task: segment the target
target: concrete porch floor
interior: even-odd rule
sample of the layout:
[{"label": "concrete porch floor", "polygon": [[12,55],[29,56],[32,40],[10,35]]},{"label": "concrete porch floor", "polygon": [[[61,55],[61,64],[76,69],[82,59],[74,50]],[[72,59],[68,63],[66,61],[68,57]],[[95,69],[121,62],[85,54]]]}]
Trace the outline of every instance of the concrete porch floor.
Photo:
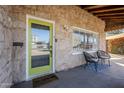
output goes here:
[{"label": "concrete porch floor", "polygon": [[[62,71],[55,74],[58,76],[59,80],[53,81],[44,85],[38,87],[41,88],[124,88],[124,56],[117,55],[113,55],[112,53],[111,64],[110,68],[107,64],[107,61],[105,65],[99,65],[98,72],[95,72],[94,68],[92,67],[94,66],[90,66],[85,69],[84,70],[83,66],[80,66],[66,71]],[[23,82],[12,87],[20,88],[24,88],[28,87],[31,88],[32,86],[32,82],[30,81],[28,82]]]}]

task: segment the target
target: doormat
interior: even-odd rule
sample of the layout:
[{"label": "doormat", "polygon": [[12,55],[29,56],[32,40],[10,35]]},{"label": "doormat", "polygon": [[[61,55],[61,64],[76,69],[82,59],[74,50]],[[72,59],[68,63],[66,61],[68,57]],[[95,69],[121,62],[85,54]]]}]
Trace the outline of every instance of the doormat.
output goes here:
[{"label": "doormat", "polygon": [[58,78],[55,74],[51,74],[49,75],[48,75],[36,78],[32,80],[33,84],[34,89],[35,88],[43,85],[53,81],[56,80],[58,80]]}]

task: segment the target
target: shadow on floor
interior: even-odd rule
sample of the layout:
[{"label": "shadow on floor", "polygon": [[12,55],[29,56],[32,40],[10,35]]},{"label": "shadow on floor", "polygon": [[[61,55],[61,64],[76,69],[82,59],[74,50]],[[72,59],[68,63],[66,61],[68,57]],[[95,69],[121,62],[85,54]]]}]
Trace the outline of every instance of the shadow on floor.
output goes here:
[{"label": "shadow on floor", "polygon": [[[58,73],[56,73],[56,74],[59,79],[43,85],[38,87],[41,88],[124,88],[124,66],[119,65],[116,63],[124,63],[123,61],[124,59],[119,59],[121,60],[116,61],[118,60],[112,60],[111,65],[109,68],[108,64],[103,64],[105,65],[100,64],[98,68],[98,72],[95,71],[93,66],[92,65],[88,67],[85,70],[83,66],[83,65],[66,71],[62,71]],[[28,88],[26,87],[31,88],[32,86],[32,81],[27,81],[29,82],[23,82],[12,87],[21,88]]]}]

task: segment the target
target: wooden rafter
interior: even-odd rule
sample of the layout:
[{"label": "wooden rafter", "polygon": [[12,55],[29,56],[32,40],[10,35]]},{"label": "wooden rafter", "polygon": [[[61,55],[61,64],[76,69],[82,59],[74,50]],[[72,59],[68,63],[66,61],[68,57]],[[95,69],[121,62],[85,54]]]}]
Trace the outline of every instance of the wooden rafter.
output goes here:
[{"label": "wooden rafter", "polygon": [[110,22],[115,23],[124,23],[124,21],[122,20],[105,20],[106,23]]},{"label": "wooden rafter", "polygon": [[95,14],[95,15],[100,17],[101,16],[107,16],[120,15],[124,15],[124,13],[110,13],[104,14],[106,13],[102,14]]},{"label": "wooden rafter", "polygon": [[106,7],[109,5],[95,5],[93,6],[88,6],[83,8],[89,10],[91,9],[94,9]]},{"label": "wooden rafter", "polygon": [[113,20],[124,20],[124,18],[112,18],[114,19],[110,19]]},{"label": "wooden rafter", "polygon": [[113,16],[99,16],[99,18],[116,18],[114,17],[120,18],[124,18],[124,15],[120,15],[116,16],[115,15]]},{"label": "wooden rafter", "polygon": [[86,10],[90,13],[91,13],[101,19],[106,22],[106,26],[105,30],[108,31],[112,31],[110,30],[115,29],[124,28],[124,5],[118,5],[120,6],[116,5],[85,5],[87,6],[84,5],[79,8],[81,8]]},{"label": "wooden rafter", "polygon": [[124,7],[119,7],[121,8],[115,8],[107,9],[103,9],[91,11],[89,12],[93,13],[100,13],[113,11],[124,10]]},{"label": "wooden rafter", "polygon": [[106,16],[108,17],[100,17],[98,18],[107,19],[124,19],[124,16],[118,16],[112,17]]},{"label": "wooden rafter", "polygon": [[112,19],[110,20],[119,21],[124,21],[124,19],[118,19],[114,18],[116,19]]},{"label": "wooden rafter", "polygon": [[123,13],[109,13],[105,14],[107,13],[101,14],[94,14],[99,17],[104,16],[113,16],[124,15],[124,11]]},{"label": "wooden rafter", "polygon": [[[124,20],[108,20],[114,23],[124,23]],[[108,22],[107,20],[106,22]]]}]

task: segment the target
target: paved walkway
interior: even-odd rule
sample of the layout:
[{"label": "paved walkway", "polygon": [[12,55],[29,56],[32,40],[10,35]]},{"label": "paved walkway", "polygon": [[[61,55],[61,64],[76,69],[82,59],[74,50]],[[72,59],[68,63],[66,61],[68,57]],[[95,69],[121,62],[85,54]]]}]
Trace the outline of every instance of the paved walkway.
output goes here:
[{"label": "paved walkway", "polygon": [[[112,55],[111,64],[110,68],[107,64],[105,65],[99,65],[99,69],[96,73],[93,67],[93,66],[88,67],[85,69],[84,70],[83,66],[78,67],[71,69],[67,71],[62,71],[58,73],[55,74],[59,77],[59,80],[57,80],[39,87],[44,88],[124,88],[124,56],[116,55]],[[31,84],[31,82],[25,82],[23,83],[16,86],[17,87],[32,87]]]}]

